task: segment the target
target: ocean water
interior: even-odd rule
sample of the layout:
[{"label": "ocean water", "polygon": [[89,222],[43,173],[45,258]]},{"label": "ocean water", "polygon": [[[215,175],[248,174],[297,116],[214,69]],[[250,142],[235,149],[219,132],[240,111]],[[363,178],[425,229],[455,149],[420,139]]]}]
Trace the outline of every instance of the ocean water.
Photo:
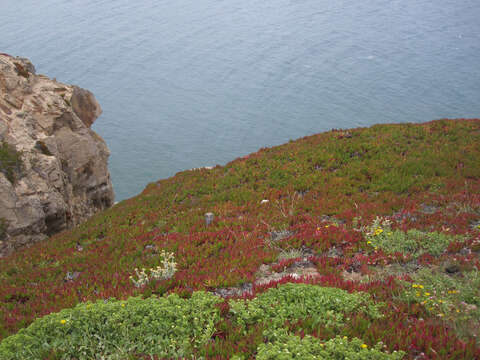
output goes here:
[{"label": "ocean water", "polygon": [[222,164],[266,146],[277,145],[299,137],[335,128],[366,126],[376,123],[421,122],[446,117],[480,117],[480,0],[261,0],[41,0],[0,0],[0,51],[30,58],[40,73],[89,89],[96,95],[104,111],[93,127],[106,141],[111,151],[110,165],[117,201],[138,194],[148,183],[189,168]]}]

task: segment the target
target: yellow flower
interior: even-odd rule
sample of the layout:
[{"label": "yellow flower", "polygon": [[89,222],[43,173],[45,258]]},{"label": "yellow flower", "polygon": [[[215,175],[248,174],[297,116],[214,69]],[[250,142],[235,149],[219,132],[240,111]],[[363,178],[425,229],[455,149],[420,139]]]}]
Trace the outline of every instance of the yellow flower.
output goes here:
[{"label": "yellow flower", "polygon": [[422,285],[418,285],[419,288],[422,289],[425,287]]},{"label": "yellow flower", "polygon": [[416,284],[412,284],[412,288],[416,288],[419,286]]},{"label": "yellow flower", "polygon": [[372,242],[371,241],[367,241],[367,244],[372,244]]},{"label": "yellow flower", "polygon": [[330,225],[325,225],[325,228],[329,228]]},{"label": "yellow flower", "polygon": [[425,295],[426,296],[430,296],[431,294],[429,292],[425,292],[424,296]]},{"label": "yellow flower", "polygon": [[361,347],[364,348],[364,349],[368,347],[366,344],[362,344]]},{"label": "yellow flower", "polygon": [[456,312],[459,313],[461,311],[458,309],[456,309]]},{"label": "yellow flower", "polygon": [[347,338],[347,336],[344,336],[343,339],[346,340]]},{"label": "yellow flower", "polygon": [[416,295],[418,297],[422,296],[421,295],[421,293],[417,292]]},{"label": "yellow flower", "polygon": [[64,320],[63,318],[60,322],[61,324],[65,324],[66,322],[65,318]]},{"label": "yellow flower", "polygon": [[120,305],[123,307],[125,307],[125,304],[123,303]]}]

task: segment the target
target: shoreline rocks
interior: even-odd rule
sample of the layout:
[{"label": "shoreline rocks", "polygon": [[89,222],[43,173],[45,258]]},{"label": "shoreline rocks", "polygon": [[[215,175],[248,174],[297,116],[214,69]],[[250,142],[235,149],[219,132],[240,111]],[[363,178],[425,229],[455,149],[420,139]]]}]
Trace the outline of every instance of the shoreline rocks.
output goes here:
[{"label": "shoreline rocks", "polygon": [[17,170],[14,177],[6,176],[7,170],[0,168],[0,219],[3,224],[3,231],[0,231],[0,257],[28,244],[43,240],[56,233],[81,223],[95,213],[113,205],[114,195],[108,167],[109,151],[103,139],[90,128],[102,111],[100,106],[91,92],[75,86],[62,84],[43,75],[37,75],[33,64],[27,59],[0,53],[0,143],[18,154],[21,159],[21,165]]}]

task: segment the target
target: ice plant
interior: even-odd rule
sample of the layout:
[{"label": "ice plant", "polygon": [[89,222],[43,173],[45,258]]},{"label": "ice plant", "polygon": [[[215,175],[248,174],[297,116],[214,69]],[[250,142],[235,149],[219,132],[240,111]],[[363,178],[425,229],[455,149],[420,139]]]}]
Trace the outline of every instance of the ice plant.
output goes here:
[{"label": "ice plant", "polygon": [[[184,171],[171,178],[152,183],[137,197],[121,202],[111,209],[96,215],[77,227],[39,243],[0,261],[0,339],[13,334],[39,317],[85,302],[77,318],[59,314],[52,323],[52,332],[74,328],[74,322],[96,317],[96,299],[107,309],[111,304],[110,298],[122,299],[127,306],[116,303],[113,315],[100,319],[118,338],[120,327],[109,326],[109,320],[123,321],[123,315],[131,314],[130,296],[161,296],[173,293],[186,300],[198,290],[221,293],[229,288],[242,289],[235,298],[252,299],[285,283],[305,283],[343,290],[349,294],[369,293],[375,303],[383,302],[382,319],[371,319],[362,311],[336,313],[335,318],[327,317],[323,311],[314,316],[289,317],[279,325],[289,332],[288,340],[306,350],[305,343],[334,350],[348,345],[343,336],[360,339],[351,350],[367,353],[381,340],[384,351],[404,350],[408,360],[424,352],[425,358],[446,359],[480,359],[480,346],[472,334],[478,334],[480,286],[480,237],[477,229],[480,211],[480,147],[480,120],[442,120],[424,124],[384,125],[352,130],[351,137],[338,138],[339,132],[333,131],[305,138],[276,148],[266,149],[211,170]],[[192,356],[196,358],[215,359],[231,358],[237,353],[253,359],[265,339],[263,335],[268,323],[257,322],[254,315],[246,330],[235,325],[230,315],[229,300],[219,305],[221,318],[215,330]],[[297,291],[292,297],[293,309],[300,311],[307,305]],[[417,276],[422,268],[439,269],[434,278]],[[148,335],[163,325],[155,312]],[[204,218],[206,212],[216,213],[216,221],[206,228]],[[298,278],[269,276],[285,272],[305,273]],[[74,281],[65,282],[65,273],[76,271],[82,274]],[[179,333],[170,343],[175,346],[185,338]],[[184,328],[168,323],[167,333]],[[270,350],[287,344],[272,340]],[[267,283],[255,283],[259,276],[267,276]],[[424,204],[432,205],[437,211],[424,211]],[[199,318],[194,308],[190,323]],[[81,243],[83,251],[77,251],[76,242]],[[282,260],[282,253],[295,257]],[[279,309],[272,309],[273,316],[278,317]],[[341,337],[334,344],[329,341],[337,336]],[[270,203],[259,204],[266,197]],[[309,276],[314,269],[319,276]],[[286,236],[277,236],[280,229]],[[269,270],[260,274],[260,267]]]}]

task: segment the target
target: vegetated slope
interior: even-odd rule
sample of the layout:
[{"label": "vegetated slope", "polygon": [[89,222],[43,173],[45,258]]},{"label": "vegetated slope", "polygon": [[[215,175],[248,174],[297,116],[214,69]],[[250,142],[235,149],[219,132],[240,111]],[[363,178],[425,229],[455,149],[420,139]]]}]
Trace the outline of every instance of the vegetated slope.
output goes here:
[{"label": "vegetated slope", "polygon": [[[221,167],[186,171],[168,179],[149,184],[141,194],[97,215],[74,230],[62,233],[2,260],[0,264],[0,336],[6,337],[41,316],[90,300],[175,293],[186,299],[199,290],[252,299],[246,302],[219,301],[212,334],[192,348],[183,348],[169,355],[182,353],[211,358],[225,358],[240,353],[246,357],[273,358],[285,350],[306,349],[317,356],[327,349],[357,352],[370,349],[381,340],[378,351],[404,350],[407,358],[470,359],[480,356],[479,328],[480,318],[480,119],[458,119],[416,124],[377,125],[369,128],[330,131],[257,152]],[[178,266],[172,279],[151,281],[137,288],[130,277],[137,279],[135,268],[152,269],[162,264],[162,249],[173,255]],[[325,304],[348,298],[348,292],[360,296],[335,309],[317,307],[315,299],[325,299]],[[321,294],[280,285],[288,282],[316,284],[306,289],[320,289]],[[284,302],[269,303],[272,290],[287,291]],[[138,357],[151,351],[140,348],[122,353]],[[215,215],[213,222],[206,227],[205,215],[209,211]],[[328,288],[347,290],[331,298]],[[61,329],[60,314],[50,320]],[[84,311],[81,305],[68,316]],[[109,301],[120,309],[122,302]],[[329,311],[330,319],[319,315]]]}]

